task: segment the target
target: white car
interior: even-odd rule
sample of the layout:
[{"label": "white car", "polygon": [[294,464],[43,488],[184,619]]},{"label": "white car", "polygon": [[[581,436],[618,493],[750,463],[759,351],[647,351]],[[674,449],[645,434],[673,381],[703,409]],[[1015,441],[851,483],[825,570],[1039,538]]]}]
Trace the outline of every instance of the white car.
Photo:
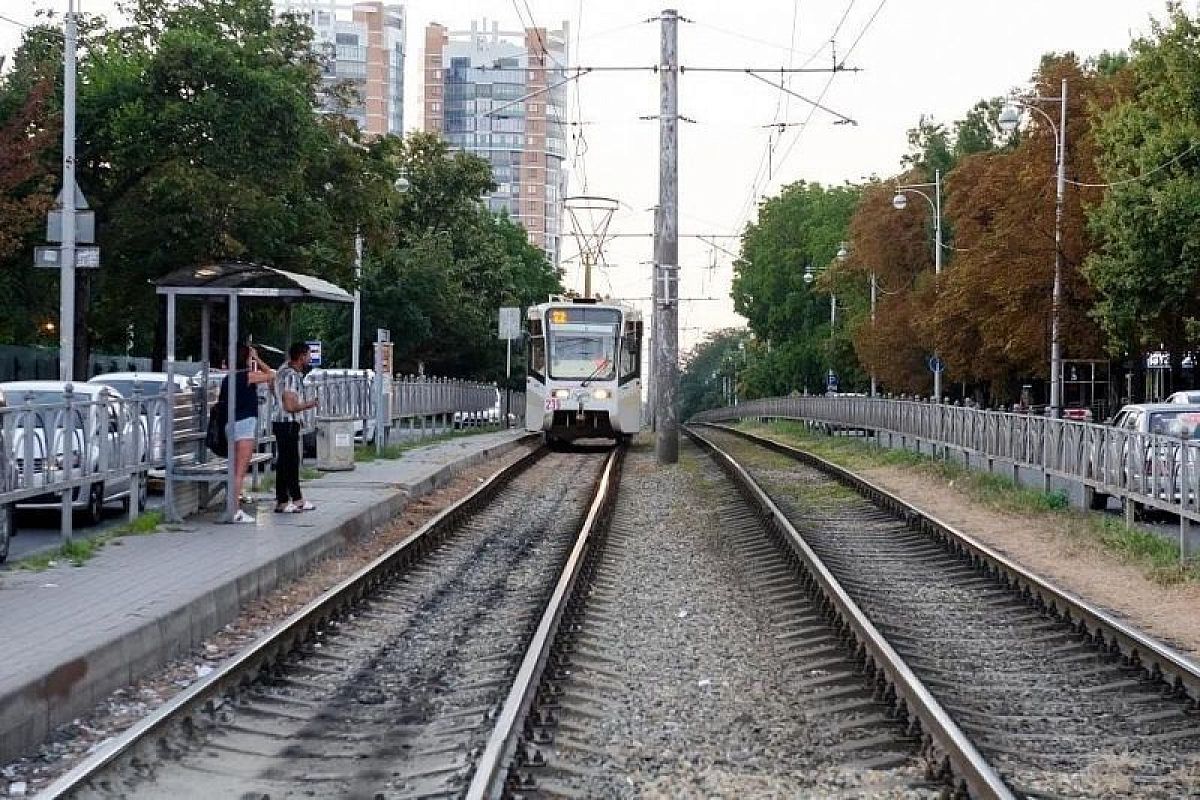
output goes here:
[{"label": "white car", "polygon": [[[130,460],[137,437],[143,439],[138,447],[141,463],[147,462],[149,446],[144,426],[135,426],[122,411],[120,394],[106,386],[86,383],[74,384],[74,396],[80,401],[71,423],[72,441],[69,454],[64,441],[64,383],[59,381],[22,381],[0,383],[0,390],[8,403],[10,420],[4,427],[11,430],[11,438],[6,444],[22,488],[48,487],[47,494],[17,501],[17,508],[53,509],[61,507],[61,491],[53,491],[53,483],[80,473],[86,458],[87,472],[98,473],[121,468],[116,459]],[[126,508],[134,497],[140,510],[146,508],[147,490],[144,474],[137,482],[127,473],[107,482],[103,480],[72,489],[72,506],[90,525],[100,522],[105,504],[120,501]],[[33,463],[26,468],[25,460],[31,452]],[[29,407],[29,414],[18,410]]]},{"label": "white car", "polygon": [[[89,379],[88,384],[109,386],[122,396],[128,398],[134,396],[136,387],[143,396],[154,396],[165,393],[169,375],[165,372],[113,372],[99,374]],[[194,392],[195,382],[184,375],[175,374],[174,379],[176,393],[190,393]]]},{"label": "white car", "polygon": [[[165,420],[163,416],[166,404],[158,399],[166,392],[168,377],[167,372],[114,372],[99,374],[88,380],[88,384],[109,387],[117,396],[128,398],[135,396],[135,388],[142,398],[154,398],[141,409],[142,428],[147,432],[150,449],[149,458],[156,463],[164,459],[165,429]],[[198,378],[194,380],[176,373],[174,380],[177,402],[180,395],[194,399]],[[162,476],[162,470],[155,470],[153,477],[158,478]]]},{"label": "white car", "polygon": [[[313,368],[305,377],[305,388],[310,393],[320,393],[324,384],[352,384],[356,380],[362,382],[358,390],[366,393],[357,399],[363,410],[368,409],[373,400],[374,384],[374,371],[370,369],[322,368]],[[361,419],[356,419],[354,423],[354,435],[367,444],[374,442],[376,422],[372,414],[365,422]],[[337,398],[339,405],[347,404],[351,407],[355,406],[354,398],[346,395]],[[336,400],[331,397],[322,397],[324,410],[329,410],[330,403]],[[316,412],[306,412],[312,415],[312,419],[306,420],[305,428],[311,431]],[[315,437],[311,448],[315,452]]]},{"label": "white car", "polygon": [[1188,391],[1181,391],[1173,393],[1166,399],[1165,403],[1176,404],[1182,404],[1195,405],[1200,404],[1200,390],[1192,390]]}]

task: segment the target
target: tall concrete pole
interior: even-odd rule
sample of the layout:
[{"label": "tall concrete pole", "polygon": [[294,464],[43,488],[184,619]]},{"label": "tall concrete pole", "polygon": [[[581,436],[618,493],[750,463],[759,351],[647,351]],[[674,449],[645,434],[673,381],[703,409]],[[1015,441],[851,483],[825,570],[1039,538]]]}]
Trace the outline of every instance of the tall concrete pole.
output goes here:
[{"label": "tall concrete pole", "polygon": [[62,235],[60,281],[59,358],[61,380],[70,381],[74,379],[76,253],[75,152],[76,61],[77,31],[73,0],[69,0],[69,6],[64,25],[64,83],[62,181]]},{"label": "tall concrete pole", "polygon": [[363,240],[360,232],[356,231],[354,244],[355,252],[355,279],[356,283],[353,298],[353,304],[351,368],[357,370],[360,366],[361,334],[361,293],[362,271]]},{"label": "tall concrete pole", "polygon": [[1051,328],[1050,412],[1052,417],[1061,417],[1062,362],[1060,328],[1060,321],[1062,286],[1062,223],[1065,187],[1066,131],[1067,115],[1067,81],[1064,77],[1061,85],[1059,134],[1055,214],[1055,256],[1052,293]]},{"label": "tall concrete pole", "polygon": [[[940,275],[942,271],[943,246],[942,229],[941,194],[941,181],[940,168],[935,173],[935,260],[935,272],[936,280],[940,285]],[[941,384],[942,370],[934,370],[933,379],[934,386],[933,393],[936,402],[942,403],[942,388]],[[935,350],[935,357],[940,363],[940,357]]]},{"label": "tall concrete pole", "polygon": [[672,464],[678,461],[679,442],[678,419],[678,180],[678,104],[677,11],[668,8],[661,13],[660,110],[660,172],[658,225],[656,229],[656,287],[658,291],[654,317],[662,320],[655,325],[654,360],[656,392],[656,456],[659,464]]}]

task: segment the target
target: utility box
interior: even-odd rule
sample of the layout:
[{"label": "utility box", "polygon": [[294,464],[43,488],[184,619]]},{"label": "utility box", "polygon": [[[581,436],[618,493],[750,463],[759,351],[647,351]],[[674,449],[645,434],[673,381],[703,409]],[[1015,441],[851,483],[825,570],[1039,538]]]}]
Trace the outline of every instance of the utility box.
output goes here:
[{"label": "utility box", "polygon": [[353,470],[355,466],[354,453],[354,437],[355,419],[334,418],[332,419],[318,419],[316,429],[316,449],[317,453],[316,468],[322,471],[344,471]]}]

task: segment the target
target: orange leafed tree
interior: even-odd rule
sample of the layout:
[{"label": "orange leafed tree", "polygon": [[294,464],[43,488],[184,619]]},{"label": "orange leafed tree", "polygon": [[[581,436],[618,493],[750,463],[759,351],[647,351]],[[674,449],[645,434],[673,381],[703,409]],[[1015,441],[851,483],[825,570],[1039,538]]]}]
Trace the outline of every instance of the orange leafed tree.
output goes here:
[{"label": "orange leafed tree", "polygon": [[[1028,123],[1019,142],[1009,150],[968,156],[946,177],[945,223],[954,230],[954,248],[930,314],[917,319],[921,338],[937,342],[948,369],[957,379],[990,386],[994,397],[1012,397],[1021,381],[1048,377],[1052,286],[1055,258],[1056,141],[1052,128],[1039,113],[1028,111]],[[1047,57],[1034,80],[1033,95],[1059,96],[1062,77],[1068,80],[1067,137],[1067,186],[1062,221],[1062,301],[1060,309],[1060,335],[1066,359],[1103,356],[1101,334],[1089,316],[1093,297],[1080,269],[1092,245],[1086,230],[1085,209],[1099,200],[1101,189],[1080,187],[1076,183],[1099,183],[1090,121],[1095,109],[1112,102],[1114,85],[1121,80],[1080,66],[1073,56]],[[1058,123],[1058,107],[1052,102],[1039,105]]]},{"label": "orange leafed tree", "polygon": [[924,304],[932,290],[933,272],[932,241],[927,223],[931,216],[924,200],[915,196],[905,211],[897,211],[892,205],[895,184],[925,182],[920,172],[912,171],[888,183],[876,182],[866,186],[849,228],[849,256],[843,268],[859,284],[868,284],[873,272],[877,281],[878,299],[874,324],[867,313],[854,321],[853,340],[855,351],[865,371],[874,372],[882,385],[895,392],[927,394],[931,391],[931,378],[925,362],[934,349],[917,328],[917,320],[929,310]]},{"label": "orange leafed tree", "polygon": [[40,226],[53,202],[54,177],[46,167],[43,153],[53,142],[55,126],[48,118],[47,102],[53,87],[48,79],[44,79],[34,86],[26,100],[14,116],[0,124],[0,242],[0,262],[8,261],[21,249],[31,230]]}]

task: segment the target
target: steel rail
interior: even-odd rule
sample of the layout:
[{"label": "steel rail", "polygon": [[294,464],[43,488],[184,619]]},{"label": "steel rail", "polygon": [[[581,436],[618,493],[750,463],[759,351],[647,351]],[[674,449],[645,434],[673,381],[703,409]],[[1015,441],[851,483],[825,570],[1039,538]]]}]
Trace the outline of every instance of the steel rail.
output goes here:
[{"label": "steel rail", "polygon": [[477,764],[465,796],[466,800],[493,800],[503,795],[513,756],[556,640],[562,618],[576,589],[579,575],[585,564],[599,530],[606,524],[615,503],[622,461],[626,448],[618,445],[610,454],[597,485],[596,492],[577,539],[526,652],[492,733]]},{"label": "steel rail", "polygon": [[104,773],[125,758],[143,756],[152,761],[155,746],[171,735],[176,725],[213,717],[221,706],[223,696],[268,670],[383,583],[412,565],[465,517],[483,507],[517,476],[549,452],[543,445],[493,474],[468,495],[440,512],[423,526],[354,574],[322,594],[246,648],[230,661],[184,691],[48,786],[37,795],[44,800],[70,797],[103,777]]},{"label": "steel rail", "polygon": [[700,423],[708,427],[730,433],[825,472],[869,499],[878,506],[903,517],[909,525],[944,542],[947,546],[993,574],[1049,612],[1057,614],[1098,643],[1126,657],[1132,664],[1145,668],[1151,677],[1165,682],[1175,691],[1188,697],[1196,708],[1200,709],[1200,664],[1163,643],[1135,629],[1084,599],[1047,581],[994,549],[849,470],[806,451],[775,440],[723,425]]},{"label": "steel rail", "polygon": [[911,715],[916,717],[932,744],[940,750],[953,776],[960,781],[971,797],[980,800],[1012,800],[1016,797],[966,734],[950,716],[841,585],[815,552],[767,494],[738,462],[713,442],[689,426],[684,429],[703,449],[709,452],[771,527],[787,542],[871,663],[878,668]]}]

